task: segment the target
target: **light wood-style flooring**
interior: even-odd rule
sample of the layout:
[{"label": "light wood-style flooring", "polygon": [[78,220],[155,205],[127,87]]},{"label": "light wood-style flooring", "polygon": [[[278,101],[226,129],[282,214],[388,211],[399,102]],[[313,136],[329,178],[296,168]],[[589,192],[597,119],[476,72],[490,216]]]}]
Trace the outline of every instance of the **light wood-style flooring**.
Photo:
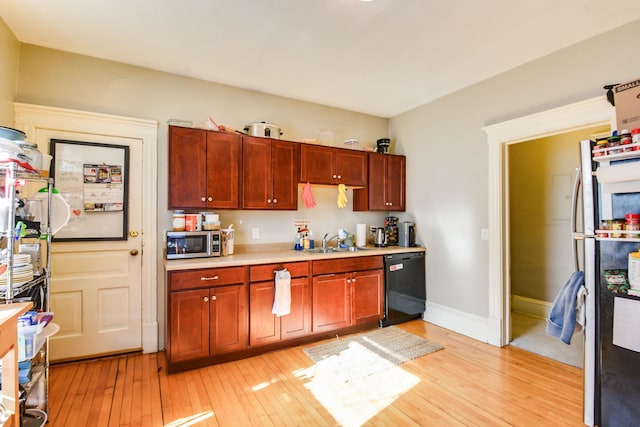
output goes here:
[{"label": "light wood-style flooring", "polygon": [[376,375],[342,384],[315,366],[299,347],[273,352],[252,358],[171,375],[166,374],[164,354],[133,355],[52,366],[50,371],[49,426],[172,426],[361,426],[582,426],[582,370],[513,347],[497,348],[416,319],[397,326],[445,346],[444,350],[416,359]]}]

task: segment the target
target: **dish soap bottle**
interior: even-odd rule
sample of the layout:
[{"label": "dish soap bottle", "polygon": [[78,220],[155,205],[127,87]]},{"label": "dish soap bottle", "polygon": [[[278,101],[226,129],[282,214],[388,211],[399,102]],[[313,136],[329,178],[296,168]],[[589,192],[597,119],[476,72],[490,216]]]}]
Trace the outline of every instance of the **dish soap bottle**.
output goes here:
[{"label": "dish soap bottle", "polygon": [[302,236],[299,228],[296,233],[295,239],[294,242],[294,249],[297,250],[301,250],[303,249],[302,244]]}]

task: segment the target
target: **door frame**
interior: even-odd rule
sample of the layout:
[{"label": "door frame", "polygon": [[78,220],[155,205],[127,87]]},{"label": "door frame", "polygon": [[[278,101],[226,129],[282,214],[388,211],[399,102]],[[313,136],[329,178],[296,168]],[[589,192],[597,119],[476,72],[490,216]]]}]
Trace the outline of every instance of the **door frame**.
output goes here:
[{"label": "door frame", "polygon": [[508,164],[507,149],[508,145],[590,127],[609,124],[612,129],[616,129],[615,111],[604,95],[583,101],[484,127],[489,147],[488,154],[488,182],[489,254],[489,314],[487,322],[487,340],[490,344],[501,347],[509,344],[510,330],[510,282],[508,269],[510,248],[508,205]]},{"label": "door frame", "polygon": [[142,140],[142,174],[143,186],[148,191],[143,191],[142,232],[142,267],[141,271],[142,305],[141,309],[142,329],[142,343],[143,353],[157,352],[159,348],[157,277],[158,256],[157,252],[157,155],[158,121],[135,118],[22,103],[14,103],[15,119],[15,126],[29,135],[35,135],[37,128],[55,129],[62,131],[79,132],[137,139]]}]

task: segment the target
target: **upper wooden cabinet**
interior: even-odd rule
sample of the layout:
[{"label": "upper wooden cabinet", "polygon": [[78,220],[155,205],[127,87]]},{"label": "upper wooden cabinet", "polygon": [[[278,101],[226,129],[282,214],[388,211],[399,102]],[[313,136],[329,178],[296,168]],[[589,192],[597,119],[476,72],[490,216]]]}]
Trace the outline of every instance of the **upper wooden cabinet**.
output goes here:
[{"label": "upper wooden cabinet", "polygon": [[256,137],[243,137],[243,185],[243,197],[242,208],[250,209],[297,210],[297,194],[299,151],[300,144],[292,142]]},{"label": "upper wooden cabinet", "polygon": [[406,158],[403,156],[375,153],[369,153],[369,160],[368,164],[369,172],[369,177],[367,188],[354,190],[353,203],[353,210],[356,211],[378,210],[383,211],[405,211],[406,189]]},{"label": "upper wooden cabinet", "polygon": [[199,209],[203,208],[214,209],[232,209],[240,207],[240,170],[242,162],[242,137],[238,134],[210,131],[199,129],[169,126],[168,191],[168,209]]},{"label": "upper wooden cabinet", "polygon": [[316,184],[343,184],[351,186],[365,186],[367,183],[367,153],[362,151],[330,147],[308,144],[300,144],[300,182]]}]

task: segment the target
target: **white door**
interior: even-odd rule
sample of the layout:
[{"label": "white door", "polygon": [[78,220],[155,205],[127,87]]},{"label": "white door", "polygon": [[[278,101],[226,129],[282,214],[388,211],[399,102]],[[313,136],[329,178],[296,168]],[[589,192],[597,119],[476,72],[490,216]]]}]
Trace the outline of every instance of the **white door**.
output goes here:
[{"label": "white door", "polygon": [[[136,139],[41,129],[37,133],[37,142],[40,147],[49,145],[51,139],[87,142],[122,147],[126,146],[129,150],[129,165],[124,165],[129,194],[125,214],[119,217],[125,228],[125,240],[67,241],[57,242],[54,235],[51,254],[51,275],[50,308],[61,329],[50,341],[50,360],[76,359],[90,356],[138,350],[142,349],[142,318],[141,289],[142,241],[141,233],[142,221],[142,140]],[[83,212],[82,201],[68,199],[72,212],[68,228],[82,230],[82,222],[92,220],[102,213]],[[70,234],[63,229],[57,236],[70,237],[82,237],[82,233]],[[62,192],[63,198],[68,195]]]},{"label": "white door", "polygon": [[[103,354],[118,353],[141,348],[144,353],[156,352],[159,348],[158,294],[157,271],[158,265],[157,244],[157,147],[158,125],[156,121],[30,104],[14,103],[16,127],[26,132],[29,141],[36,142],[41,151],[48,152],[51,138],[130,147],[129,174],[128,219],[125,240],[115,241],[56,242],[54,237],[52,260],[51,308],[54,313],[54,319],[61,327],[60,332],[51,338],[51,360],[77,359]],[[142,181],[146,183],[142,193]]]}]

